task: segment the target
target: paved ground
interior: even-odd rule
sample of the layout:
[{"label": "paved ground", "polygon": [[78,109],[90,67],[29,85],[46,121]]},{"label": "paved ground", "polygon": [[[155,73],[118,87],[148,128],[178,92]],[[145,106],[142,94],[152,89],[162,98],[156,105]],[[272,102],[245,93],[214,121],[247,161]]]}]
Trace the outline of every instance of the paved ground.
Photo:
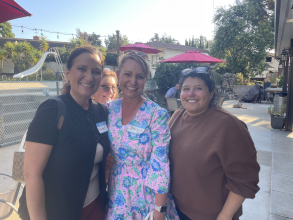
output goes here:
[{"label": "paved ground", "polygon": [[[267,108],[271,105],[261,104],[242,104],[248,108],[246,109],[240,109],[232,108],[232,105],[238,101],[225,101],[223,107],[242,120],[246,123],[253,139],[257,150],[258,161],[261,167],[260,176],[260,181],[259,185],[261,189],[257,194],[255,200],[247,199],[244,203],[244,214],[241,218],[241,220],[293,220],[293,137],[293,133],[271,129],[270,124],[270,117],[267,113]],[[8,173],[11,174],[13,156],[13,152],[18,149],[18,145],[13,145],[8,147],[0,148],[0,172]],[[0,193],[7,192],[15,187],[15,182],[9,180],[0,176]],[[15,215],[9,218],[11,220],[18,220],[17,216]]]},{"label": "paved ground", "polygon": [[258,152],[257,155],[258,161],[261,167],[259,185],[261,189],[256,195],[255,200],[247,199],[244,203],[244,213],[240,220],[288,220],[293,219],[293,138],[293,133],[272,129],[270,125],[270,116],[267,112],[268,104],[253,104],[243,103],[243,106],[247,107],[247,109],[242,109],[232,108],[232,105],[238,101],[225,101],[223,105],[224,108],[232,113],[247,124],[249,130]]}]

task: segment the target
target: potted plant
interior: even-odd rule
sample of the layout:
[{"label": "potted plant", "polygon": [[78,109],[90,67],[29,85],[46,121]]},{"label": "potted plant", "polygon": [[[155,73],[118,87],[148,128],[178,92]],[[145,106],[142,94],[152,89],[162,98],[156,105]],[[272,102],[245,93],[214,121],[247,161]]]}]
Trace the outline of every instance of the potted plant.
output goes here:
[{"label": "potted plant", "polygon": [[285,114],[286,108],[286,104],[284,104],[281,109],[281,112],[276,112],[275,113],[274,108],[275,107],[271,106],[268,108],[268,112],[271,116],[271,127],[274,129],[282,129],[284,125],[284,123],[286,116],[286,112]]}]

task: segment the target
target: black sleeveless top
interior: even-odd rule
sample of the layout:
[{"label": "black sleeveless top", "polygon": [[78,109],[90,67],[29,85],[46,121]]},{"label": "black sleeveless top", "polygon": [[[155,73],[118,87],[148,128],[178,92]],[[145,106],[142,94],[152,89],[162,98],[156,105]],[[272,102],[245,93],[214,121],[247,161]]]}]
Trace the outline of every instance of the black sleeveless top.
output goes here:
[{"label": "black sleeveless top", "polygon": [[[107,201],[105,175],[105,170],[106,158],[109,152],[110,148],[108,137],[108,132],[100,133],[96,127],[96,123],[103,122],[107,123],[108,111],[104,105],[90,100],[90,106],[88,110],[84,110],[71,96],[69,92],[65,95],[58,96],[64,101],[66,108],[66,117],[61,129],[57,130],[57,120],[58,106],[55,100],[50,99],[41,104],[38,109],[34,118],[29,127],[26,140],[33,142],[47,144],[53,146],[48,162],[43,173],[43,177],[45,188],[45,202],[47,217],[48,220],[80,220],[84,202],[88,188],[93,167],[97,143],[101,144],[104,150],[103,155],[103,160],[99,165],[99,177],[100,195],[104,209],[106,212]],[[25,189],[20,199],[19,215],[24,220],[30,220],[26,204]]]}]

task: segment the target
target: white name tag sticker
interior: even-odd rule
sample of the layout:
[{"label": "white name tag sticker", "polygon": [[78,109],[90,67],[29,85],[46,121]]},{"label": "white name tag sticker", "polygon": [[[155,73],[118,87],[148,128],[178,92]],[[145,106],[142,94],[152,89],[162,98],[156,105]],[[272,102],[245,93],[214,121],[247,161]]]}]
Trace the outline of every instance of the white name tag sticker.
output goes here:
[{"label": "white name tag sticker", "polygon": [[128,132],[132,132],[138,134],[140,134],[144,132],[145,128],[137,126],[136,126],[129,124],[127,130]]},{"label": "white name tag sticker", "polygon": [[107,125],[105,121],[102,121],[104,122],[96,123],[97,128],[101,134],[107,132],[108,130],[108,129]]}]

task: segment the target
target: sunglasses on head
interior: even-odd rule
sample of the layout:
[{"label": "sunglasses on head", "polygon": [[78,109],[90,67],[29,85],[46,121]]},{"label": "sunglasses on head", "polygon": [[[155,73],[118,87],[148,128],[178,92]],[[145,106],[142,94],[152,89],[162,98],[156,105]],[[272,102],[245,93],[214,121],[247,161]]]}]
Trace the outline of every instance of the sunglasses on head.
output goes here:
[{"label": "sunglasses on head", "polygon": [[100,85],[102,88],[104,92],[109,92],[110,90],[111,89],[114,94],[115,92],[115,87],[113,86],[109,87],[111,86],[105,85]]},{"label": "sunglasses on head", "polygon": [[184,75],[190,74],[192,72],[201,73],[205,73],[209,74],[209,68],[204,66],[203,67],[191,68],[185,69],[181,71],[181,74]]},{"label": "sunglasses on head", "polygon": [[147,60],[148,60],[148,55],[146,53],[139,51],[137,52],[133,50],[126,50],[125,49],[124,54],[136,54]]}]

